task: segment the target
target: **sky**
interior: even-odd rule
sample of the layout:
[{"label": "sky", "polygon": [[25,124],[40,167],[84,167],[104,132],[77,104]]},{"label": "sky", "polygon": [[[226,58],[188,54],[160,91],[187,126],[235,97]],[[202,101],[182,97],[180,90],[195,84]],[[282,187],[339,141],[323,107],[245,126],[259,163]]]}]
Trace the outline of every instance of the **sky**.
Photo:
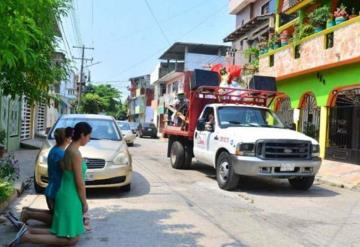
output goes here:
[{"label": "sky", "polygon": [[129,84],[128,78],[151,73],[159,61],[159,56],[176,41],[187,42],[217,44],[223,44],[223,39],[235,29],[235,17],[229,14],[228,7],[228,0],[73,0],[73,8],[62,22],[62,28],[65,47],[68,56],[81,57],[80,50],[72,47],[84,45],[88,47],[94,47],[94,50],[86,50],[85,56],[94,60],[86,64],[97,63],[87,68],[91,69],[91,80],[96,84],[102,83],[110,84],[122,91],[124,98],[128,95],[126,88]]}]

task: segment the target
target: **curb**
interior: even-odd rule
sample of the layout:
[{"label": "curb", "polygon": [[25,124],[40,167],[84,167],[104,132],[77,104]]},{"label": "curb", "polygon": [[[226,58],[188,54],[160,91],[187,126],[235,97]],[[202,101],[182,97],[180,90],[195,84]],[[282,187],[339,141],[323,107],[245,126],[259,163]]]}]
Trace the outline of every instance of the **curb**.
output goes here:
[{"label": "curb", "polygon": [[19,183],[15,183],[13,187],[14,187],[14,191],[10,197],[5,201],[0,204],[0,213],[1,213],[10,205],[19,197],[21,196],[21,195],[24,191],[25,186],[24,182],[17,182]]},{"label": "curb", "polygon": [[335,179],[331,179],[322,177],[317,177],[314,179],[318,182],[321,182],[326,184],[332,186],[340,188],[343,188],[355,191],[360,191],[360,184],[356,185],[344,183],[340,181]]}]

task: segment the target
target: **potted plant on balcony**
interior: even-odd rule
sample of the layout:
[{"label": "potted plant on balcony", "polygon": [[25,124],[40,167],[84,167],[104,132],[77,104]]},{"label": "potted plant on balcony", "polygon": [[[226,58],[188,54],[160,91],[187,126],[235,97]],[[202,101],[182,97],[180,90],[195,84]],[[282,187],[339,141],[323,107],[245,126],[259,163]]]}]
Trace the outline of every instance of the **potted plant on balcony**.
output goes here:
[{"label": "potted plant on balcony", "polygon": [[329,28],[335,25],[334,20],[334,16],[331,12],[330,14],[326,24],[326,28]]},{"label": "potted plant on balcony", "polygon": [[337,8],[334,13],[335,21],[336,25],[341,23],[347,20],[348,16],[349,16],[346,10],[348,8],[343,4],[341,4],[340,7]]},{"label": "potted plant on balcony", "polygon": [[356,9],[354,6],[351,11],[351,15],[349,16],[349,20],[350,19],[354,18],[358,16],[356,10]]},{"label": "potted plant on balcony", "polygon": [[289,36],[289,32],[286,30],[285,30],[280,34],[280,38],[281,46],[284,46],[288,44]]},{"label": "potted plant on balcony", "polygon": [[323,7],[317,8],[311,13],[309,15],[310,22],[315,29],[315,32],[319,32],[323,30],[324,30],[325,27],[330,15],[330,10],[329,6],[325,5]]},{"label": "potted plant on balcony", "polygon": [[259,52],[260,54],[264,54],[268,52],[268,42],[267,44],[266,38],[262,37],[259,42],[258,45]]}]

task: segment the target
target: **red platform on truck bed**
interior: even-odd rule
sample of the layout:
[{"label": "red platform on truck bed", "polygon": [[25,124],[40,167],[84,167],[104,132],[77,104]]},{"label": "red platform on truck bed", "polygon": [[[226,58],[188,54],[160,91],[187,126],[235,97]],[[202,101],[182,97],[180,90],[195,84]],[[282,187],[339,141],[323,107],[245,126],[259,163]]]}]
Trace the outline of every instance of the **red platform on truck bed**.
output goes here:
[{"label": "red platform on truck bed", "polygon": [[164,135],[172,136],[170,135],[178,136],[182,136],[192,140],[193,134],[196,127],[197,121],[202,111],[206,105],[215,103],[228,104],[257,105],[255,106],[269,107],[275,98],[279,96],[283,95],[283,93],[271,91],[258,90],[234,88],[206,87],[199,87],[198,89],[190,91],[188,99],[189,101],[188,110],[186,114],[186,118],[189,122],[182,127],[168,126],[163,130]]}]

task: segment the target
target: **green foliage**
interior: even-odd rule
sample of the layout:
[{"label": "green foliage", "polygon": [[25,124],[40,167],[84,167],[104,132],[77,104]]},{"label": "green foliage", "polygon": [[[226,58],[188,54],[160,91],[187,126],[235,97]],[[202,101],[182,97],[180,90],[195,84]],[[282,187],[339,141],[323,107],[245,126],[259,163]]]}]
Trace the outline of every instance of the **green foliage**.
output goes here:
[{"label": "green foliage", "polygon": [[13,181],[19,177],[19,165],[18,160],[15,159],[14,155],[10,154],[10,155],[0,159],[0,179],[2,179],[8,181]]},{"label": "green foliage", "polygon": [[94,114],[98,114],[103,109],[105,104],[104,103],[102,99],[101,99],[99,95],[92,93],[86,93],[86,94],[82,96],[81,104],[80,105],[80,109],[81,113]]},{"label": "green foliage", "polygon": [[326,23],[330,16],[330,8],[328,5],[324,5],[324,6],[317,8],[311,13],[309,15],[310,23],[315,27],[323,27],[327,24]]},{"label": "green foliage", "polygon": [[302,39],[313,34],[314,32],[314,28],[312,25],[308,24],[303,24],[299,23],[295,25],[295,27],[292,39],[293,45],[295,46],[299,44],[301,40]]},{"label": "green foliage", "polygon": [[11,182],[10,184],[10,182],[0,178],[0,203],[4,202],[7,199],[11,196],[14,190],[14,189]]},{"label": "green foliage", "polygon": [[108,115],[118,118],[124,115],[124,113],[126,117],[126,112],[124,106],[121,102],[121,95],[120,91],[110,85],[93,85],[91,84],[87,86],[86,91],[82,98],[80,106],[80,112],[85,113],[97,114],[101,112],[105,112]]},{"label": "green foliage", "polygon": [[258,71],[259,67],[259,58],[260,52],[258,48],[256,47],[250,47],[244,51],[244,54],[247,59],[249,59],[249,65],[245,66],[247,67],[249,71],[253,71],[250,73],[254,73]]},{"label": "green foliage", "polygon": [[23,95],[27,96],[30,102],[49,99],[48,91],[50,86],[55,82],[65,79],[68,73],[69,61],[54,61],[56,45],[56,41],[58,33],[57,26],[57,20],[60,20],[61,16],[65,15],[68,8],[68,0],[0,0],[0,87],[3,91],[5,95],[10,95],[14,97],[17,95]]}]

